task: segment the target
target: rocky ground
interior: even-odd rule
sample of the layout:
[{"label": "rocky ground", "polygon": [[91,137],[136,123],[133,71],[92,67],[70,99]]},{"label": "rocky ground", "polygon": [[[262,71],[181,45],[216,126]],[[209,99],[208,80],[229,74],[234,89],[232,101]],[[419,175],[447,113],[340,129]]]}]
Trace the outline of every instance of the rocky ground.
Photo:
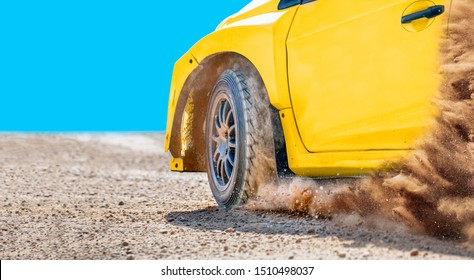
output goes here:
[{"label": "rocky ground", "polygon": [[163,134],[126,134],[32,135],[2,134],[0,138],[0,259],[474,259],[474,251],[466,245],[455,241],[445,241],[400,230],[364,227],[354,223],[317,219],[308,216],[241,209],[229,212],[218,209],[209,190],[205,174],[181,174],[168,171],[169,155],[163,152]]}]

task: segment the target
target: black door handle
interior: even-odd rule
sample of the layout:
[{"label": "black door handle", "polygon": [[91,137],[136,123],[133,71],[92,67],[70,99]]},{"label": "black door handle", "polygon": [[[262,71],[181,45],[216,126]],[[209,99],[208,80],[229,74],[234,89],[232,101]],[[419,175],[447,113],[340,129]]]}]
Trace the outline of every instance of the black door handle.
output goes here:
[{"label": "black door handle", "polygon": [[442,5],[436,5],[428,8],[424,10],[409,14],[402,17],[401,22],[402,24],[406,24],[410,23],[415,20],[423,18],[432,18],[440,15],[444,13],[445,9],[446,8]]}]

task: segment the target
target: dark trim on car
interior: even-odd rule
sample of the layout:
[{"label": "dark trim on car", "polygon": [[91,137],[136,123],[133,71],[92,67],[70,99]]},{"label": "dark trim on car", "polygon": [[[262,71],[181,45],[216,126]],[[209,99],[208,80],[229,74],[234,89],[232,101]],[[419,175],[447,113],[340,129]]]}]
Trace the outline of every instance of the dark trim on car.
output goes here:
[{"label": "dark trim on car", "polygon": [[274,137],[275,160],[278,177],[280,179],[291,177],[295,175],[289,167],[286,146],[286,142],[285,140],[282,126],[279,112],[274,106],[270,105],[271,117],[273,129]]},{"label": "dark trim on car", "polygon": [[298,5],[303,4],[304,4],[315,1],[316,0],[281,0],[278,5],[278,10],[286,9],[287,8]]}]

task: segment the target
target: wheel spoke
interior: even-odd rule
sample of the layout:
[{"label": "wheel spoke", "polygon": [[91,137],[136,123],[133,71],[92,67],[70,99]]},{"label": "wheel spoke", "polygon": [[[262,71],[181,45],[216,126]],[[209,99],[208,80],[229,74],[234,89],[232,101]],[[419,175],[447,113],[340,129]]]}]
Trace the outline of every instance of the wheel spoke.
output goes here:
[{"label": "wheel spoke", "polygon": [[229,104],[228,100],[226,100],[223,105],[222,116],[222,117],[224,120],[226,116],[228,111],[229,111]]},{"label": "wheel spoke", "polygon": [[235,163],[235,157],[233,153],[229,153],[227,159],[228,163],[229,162],[233,167]]},{"label": "wheel spoke", "polygon": [[226,159],[225,162],[225,171],[228,178],[230,178],[232,173],[232,167],[229,163],[228,159]]},{"label": "wheel spoke", "polygon": [[221,124],[218,117],[216,117],[215,120],[215,126],[217,130],[219,130],[221,126]]},{"label": "wheel spoke", "polygon": [[223,161],[221,160],[220,170],[221,178],[224,182],[224,184],[226,184],[228,180],[226,180],[225,175],[226,177],[225,169],[225,165]]},{"label": "wheel spoke", "polygon": [[221,142],[220,141],[220,137],[218,136],[212,136],[212,140],[217,143]]},{"label": "wheel spoke", "polygon": [[219,105],[218,119],[221,127],[224,122],[224,113],[225,105],[227,101],[225,101]]},{"label": "wheel spoke", "polygon": [[229,148],[234,149],[236,148],[236,144],[235,139],[230,139],[228,142],[228,144]]},{"label": "wheel spoke", "polygon": [[214,160],[216,160],[217,161],[219,157],[220,153],[219,155],[219,149],[216,148],[215,152],[214,153]]},{"label": "wheel spoke", "polygon": [[235,124],[234,124],[228,128],[228,132],[229,136],[234,135],[235,135]]},{"label": "wheel spoke", "polygon": [[227,114],[225,122],[228,127],[230,127],[231,123],[230,122],[232,118],[233,120],[233,114],[231,110],[229,110],[229,112]]},{"label": "wheel spoke", "polygon": [[222,179],[221,167],[223,163],[221,158],[219,157],[217,161],[216,166],[217,175]]}]

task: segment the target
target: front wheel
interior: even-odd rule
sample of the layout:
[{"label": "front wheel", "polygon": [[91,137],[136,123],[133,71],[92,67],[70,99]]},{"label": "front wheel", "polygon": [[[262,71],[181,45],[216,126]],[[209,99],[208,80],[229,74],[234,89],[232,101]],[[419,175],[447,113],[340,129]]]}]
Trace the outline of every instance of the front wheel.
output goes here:
[{"label": "front wheel", "polygon": [[273,133],[268,98],[262,82],[253,74],[248,78],[238,71],[226,70],[219,78],[211,94],[206,122],[206,161],[209,183],[213,194],[219,206],[228,209],[240,204],[244,204],[248,199],[256,196],[258,187],[271,181],[276,177],[275,161],[273,143]]}]

